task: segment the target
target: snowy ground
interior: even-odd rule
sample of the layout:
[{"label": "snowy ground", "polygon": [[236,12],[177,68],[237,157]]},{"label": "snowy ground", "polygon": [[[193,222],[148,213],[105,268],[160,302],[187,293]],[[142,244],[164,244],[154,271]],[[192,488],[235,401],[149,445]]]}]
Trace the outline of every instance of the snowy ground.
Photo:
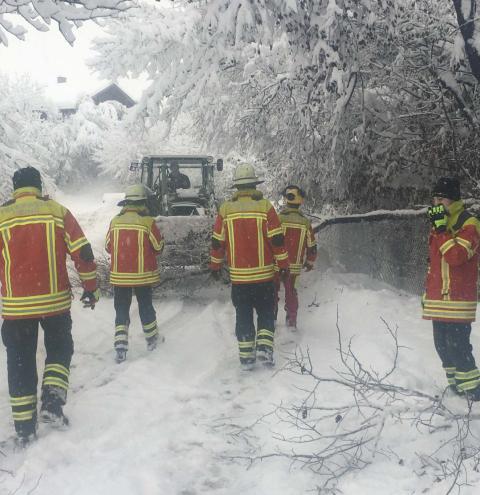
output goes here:
[{"label": "snowy ground", "polygon": [[[159,324],[167,341],[153,353],[148,353],[141,332],[137,307],[133,305],[128,362],[118,365],[113,362],[113,304],[111,299],[102,299],[94,311],[81,309],[78,297],[73,303],[75,354],[73,359],[69,400],[65,410],[71,421],[70,430],[62,432],[40,430],[39,440],[24,451],[7,451],[0,458],[0,494],[34,495],[202,495],[296,495],[312,493],[323,481],[309,470],[282,457],[270,457],[252,464],[239,458],[291,451],[295,446],[281,441],[281,435],[292,435],[292,427],[280,422],[277,416],[269,413],[280,403],[289,405],[305,396],[300,387],[309,387],[306,378],[284,371],[278,372],[260,369],[247,373],[240,373],[233,330],[234,317],[227,287],[202,291],[189,299],[162,298],[155,302]],[[315,271],[302,277],[299,291],[301,303],[298,333],[292,334],[280,323],[276,339],[277,371],[297,346],[310,351],[317,375],[333,376],[332,367],[339,367],[336,321],[338,309],[340,327],[345,339],[354,336],[353,344],[361,359],[372,368],[384,370],[392,360],[393,346],[381,318],[398,329],[400,344],[407,347],[402,350],[393,382],[430,393],[441,393],[444,386],[442,371],[433,348],[430,323],[421,320],[418,298],[401,293],[361,275],[322,273]],[[429,471],[424,476],[417,453],[432,453],[443,437],[417,429],[407,422],[387,421],[379,448],[395,453],[375,456],[364,470],[354,471],[342,479],[338,487],[347,495],[447,493],[449,482],[435,482]],[[111,205],[98,206],[98,197],[87,203],[65,198],[98,249],[113,209]],[[0,354],[0,438],[10,437],[12,430],[6,376],[6,358],[4,350]],[[350,399],[332,385],[317,390],[319,403],[334,406]],[[475,473],[461,493],[473,494],[480,475]],[[454,407],[461,411],[464,405],[461,399],[451,399]],[[323,432],[333,434],[337,425],[332,421]],[[480,356],[480,343],[474,335],[473,345]],[[301,450],[315,452],[314,443]],[[43,354],[39,353],[40,371]]]}]

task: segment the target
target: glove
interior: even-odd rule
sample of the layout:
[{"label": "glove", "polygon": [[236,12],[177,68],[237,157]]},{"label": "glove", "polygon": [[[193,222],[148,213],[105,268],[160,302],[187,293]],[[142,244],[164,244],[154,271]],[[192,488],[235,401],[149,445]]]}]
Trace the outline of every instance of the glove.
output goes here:
[{"label": "glove", "polygon": [[281,282],[285,283],[288,278],[289,274],[289,270],[283,268],[279,270],[279,277]]},{"label": "glove", "polygon": [[306,271],[308,272],[312,270],[314,266],[312,262],[306,261],[303,266],[304,266],[305,270]]},{"label": "glove", "polygon": [[219,281],[221,278],[221,271],[219,270],[211,270],[210,273],[211,277],[216,281]]},{"label": "glove", "polygon": [[100,293],[99,289],[94,290],[96,291],[90,291],[84,290],[84,291],[80,299],[83,303],[83,307],[86,308],[90,307],[93,310],[100,297]]},{"label": "glove", "polygon": [[433,206],[428,208],[427,213],[432,225],[436,232],[445,232],[446,230],[448,218],[448,213],[443,204],[439,204],[441,205]]}]

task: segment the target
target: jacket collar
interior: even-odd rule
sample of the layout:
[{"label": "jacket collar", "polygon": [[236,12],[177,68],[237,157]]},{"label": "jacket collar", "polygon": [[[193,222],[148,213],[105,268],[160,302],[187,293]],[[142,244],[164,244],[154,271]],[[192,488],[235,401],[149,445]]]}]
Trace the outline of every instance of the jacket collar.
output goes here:
[{"label": "jacket collar", "polygon": [[448,211],[449,213],[447,227],[449,229],[456,224],[456,223],[461,212],[465,209],[464,204],[462,200],[459,200],[452,203],[448,206]]},{"label": "jacket collar", "polygon": [[289,213],[296,213],[301,214],[300,208],[297,208],[286,206],[282,209],[282,213],[288,214]]},{"label": "jacket collar", "polygon": [[126,205],[128,206],[124,206],[121,211],[120,214],[123,214],[129,212],[142,213],[146,213],[147,211],[147,207],[144,205],[137,205],[139,206],[133,205]]},{"label": "jacket collar", "polygon": [[243,189],[239,190],[233,194],[232,198],[232,202],[242,198],[250,198],[255,200],[259,200],[263,198],[263,193],[253,188],[249,189]]},{"label": "jacket collar", "polygon": [[41,197],[41,190],[35,187],[24,187],[14,190],[13,194],[13,198],[16,200],[22,198],[37,198]]}]

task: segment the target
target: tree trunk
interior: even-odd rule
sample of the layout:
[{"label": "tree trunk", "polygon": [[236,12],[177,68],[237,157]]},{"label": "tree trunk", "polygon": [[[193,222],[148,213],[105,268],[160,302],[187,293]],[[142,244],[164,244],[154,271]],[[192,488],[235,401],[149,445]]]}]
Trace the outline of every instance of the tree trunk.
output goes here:
[{"label": "tree trunk", "polygon": [[[465,51],[469,61],[472,72],[476,79],[480,82],[480,54],[474,46],[473,40],[475,29],[476,0],[453,0],[454,5],[457,17],[457,21],[463,38],[464,39]],[[468,8],[462,9],[462,4]]]}]

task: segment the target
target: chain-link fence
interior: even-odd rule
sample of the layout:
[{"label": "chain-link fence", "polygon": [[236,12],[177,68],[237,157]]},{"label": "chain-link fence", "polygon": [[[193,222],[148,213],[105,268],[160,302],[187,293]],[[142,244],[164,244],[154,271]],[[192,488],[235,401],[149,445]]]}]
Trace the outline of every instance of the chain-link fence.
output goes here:
[{"label": "chain-link fence", "polygon": [[319,263],[323,261],[334,268],[353,273],[364,273],[376,279],[416,294],[422,294],[427,266],[429,224],[425,216],[425,211],[412,211],[372,214],[335,218],[324,221],[315,227],[319,251]]}]

